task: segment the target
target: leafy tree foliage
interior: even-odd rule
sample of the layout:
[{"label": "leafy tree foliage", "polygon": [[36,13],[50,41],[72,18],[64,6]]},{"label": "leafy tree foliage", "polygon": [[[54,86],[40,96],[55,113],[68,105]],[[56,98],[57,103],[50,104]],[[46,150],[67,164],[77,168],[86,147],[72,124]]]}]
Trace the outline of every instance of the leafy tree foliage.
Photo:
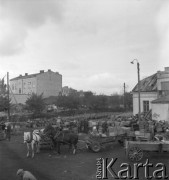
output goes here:
[{"label": "leafy tree foliage", "polygon": [[3,95],[7,94],[7,86],[4,81],[4,77],[1,81],[0,79],[0,94]]},{"label": "leafy tree foliage", "polygon": [[7,86],[4,81],[4,80],[3,78],[0,82],[0,111],[7,111],[10,107],[11,103],[10,105],[10,100],[8,99],[7,92]]},{"label": "leafy tree foliage", "polygon": [[[125,107],[123,106],[124,104],[124,96],[116,93],[109,96],[105,95],[97,95],[90,91],[85,91],[87,92],[83,92],[83,94],[78,92],[74,92],[68,95],[69,96],[63,96],[61,93],[58,97],[54,98],[53,97],[49,98],[51,103],[57,105],[57,107],[60,107],[64,109],[75,110],[75,109],[96,111],[106,111],[106,110],[110,111],[114,111],[131,110],[132,106],[132,97],[131,93],[127,93],[126,91],[125,98]],[[49,104],[49,102],[48,100],[48,104]],[[52,102],[51,100],[52,98]]]},{"label": "leafy tree foliage", "polygon": [[58,96],[56,104],[58,105],[56,106],[62,107],[68,109],[78,109],[78,108],[80,104],[80,100],[78,96],[74,95],[69,95],[71,96]]},{"label": "leafy tree foliage", "polygon": [[7,111],[10,107],[10,102],[7,97],[8,96],[0,96],[0,111]]},{"label": "leafy tree foliage", "polygon": [[37,114],[41,112],[45,109],[45,105],[43,95],[44,94],[38,95],[34,93],[26,100],[26,109],[30,110],[31,111],[35,114]]},{"label": "leafy tree foliage", "polygon": [[131,109],[133,104],[132,99],[132,94],[128,92],[126,92],[125,95],[125,101],[126,109],[129,110]]},{"label": "leafy tree foliage", "polygon": [[[102,95],[96,95],[92,92],[91,91],[87,91],[86,93],[85,91],[83,96],[80,96],[77,92],[77,94],[75,93],[68,96],[65,96],[59,95],[57,99],[55,104],[59,107],[63,107],[63,108],[72,110],[73,109],[78,109],[82,107],[87,109],[96,111],[99,110],[122,110],[124,100],[124,96],[122,95],[114,94],[110,96]],[[127,110],[131,110],[132,104],[132,97],[130,93],[126,93],[125,96],[125,101],[127,108],[128,106]]]}]

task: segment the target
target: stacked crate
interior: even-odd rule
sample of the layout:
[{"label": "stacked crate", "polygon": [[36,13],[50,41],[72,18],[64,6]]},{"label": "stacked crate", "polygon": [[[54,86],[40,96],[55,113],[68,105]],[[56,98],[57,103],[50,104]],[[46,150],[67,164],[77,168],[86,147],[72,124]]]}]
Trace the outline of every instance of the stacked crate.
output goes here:
[{"label": "stacked crate", "polygon": [[139,129],[141,133],[147,133],[149,130],[149,125],[147,121],[143,120],[139,122]]},{"label": "stacked crate", "polygon": [[145,140],[145,141],[150,140],[151,136],[150,132],[149,131],[149,124],[147,120],[141,120],[139,123],[139,134],[136,135],[136,139]]},{"label": "stacked crate", "polygon": [[110,127],[108,128],[109,134],[109,136],[117,136],[117,128],[115,127]]},{"label": "stacked crate", "polygon": [[156,129],[157,133],[159,133],[163,131],[163,129],[162,124],[158,123],[156,125]]}]

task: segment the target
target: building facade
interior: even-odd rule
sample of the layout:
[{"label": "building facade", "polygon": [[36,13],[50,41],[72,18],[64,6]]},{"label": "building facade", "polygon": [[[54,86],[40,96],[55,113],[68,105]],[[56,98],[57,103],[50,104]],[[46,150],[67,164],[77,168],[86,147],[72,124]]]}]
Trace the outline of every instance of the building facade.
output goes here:
[{"label": "building facade", "polygon": [[62,89],[62,95],[64,96],[68,96],[74,94],[78,93],[76,92],[78,91],[72,88],[67,87],[69,86],[64,86]]},{"label": "building facade", "polygon": [[19,76],[10,80],[10,88],[12,92],[11,94],[12,100],[13,98],[15,102],[18,101],[20,101],[16,103],[23,103],[24,100],[25,102],[26,97],[30,96],[33,93],[39,95],[43,93],[43,96],[44,98],[52,96],[58,96],[59,94],[62,90],[62,75],[57,72],[54,72],[49,69],[46,73],[42,70],[38,73],[28,75],[26,72],[24,76],[22,75]]},{"label": "building facade", "polygon": [[165,96],[164,96],[155,100],[151,102],[152,106],[152,118],[157,121],[163,120],[161,121],[169,121],[169,95]]},{"label": "building facade", "polygon": [[[169,93],[169,67],[165,67],[164,71],[159,71],[156,73],[140,81],[140,106],[141,112],[147,113],[151,108],[152,109],[154,105],[151,103],[155,100],[168,95]],[[137,84],[132,91],[133,97],[133,115],[138,114],[139,109],[138,102],[138,84]]]}]

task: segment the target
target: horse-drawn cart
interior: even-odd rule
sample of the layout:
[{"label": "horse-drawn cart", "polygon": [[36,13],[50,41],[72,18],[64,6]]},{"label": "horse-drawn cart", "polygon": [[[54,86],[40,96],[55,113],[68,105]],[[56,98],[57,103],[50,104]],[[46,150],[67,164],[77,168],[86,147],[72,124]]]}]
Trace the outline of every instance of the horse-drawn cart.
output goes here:
[{"label": "horse-drawn cart", "polygon": [[125,146],[126,156],[128,156],[128,158],[132,161],[138,161],[142,160],[143,157],[145,152],[168,152],[169,150],[169,141],[126,141]]},{"label": "horse-drawn cart", "polygon": [[125,139],[130,140],[134,138],[133,136],[128,136],[125,134],[120,134],[122,135],[110,136],[106,137],[96,136],[89,136],[86,140],[86,144],[89,150],[90,148],[92,151],[97,153],[98,152],[104,147],[109,144],[111,144],[115,142],[120,142],[118,143],[122,144],[127,140]]},{"label": "horse-drawn cart", "polygon": [[51,139],[52,138],[50,138],[46,136],[42,136],[44,137],[41,137],[39,144],[40,147],[38,148],[43,149],[53,149],[54,147],[54,145]]}]

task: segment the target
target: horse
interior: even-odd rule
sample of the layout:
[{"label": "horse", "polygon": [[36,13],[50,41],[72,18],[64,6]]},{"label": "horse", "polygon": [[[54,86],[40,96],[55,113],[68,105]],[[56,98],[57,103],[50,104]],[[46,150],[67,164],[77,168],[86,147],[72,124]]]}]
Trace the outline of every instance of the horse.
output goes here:
[{"label": "horse", "polygon": [[57,153],[60,154],[61,154],[60,149],[60,144],[69,145],[69,151],[73,146],[73,154],[76,154],[78,139],[78,134],[75,133],[68,130],[66,131],[60,130],[59,128],[55,128],[49,125],[49,126],[44,129],[44,133],[48,136],[50,137],[54,144],[57,148]]},{"label": "horse", "polygon": [[28,158],[31,154],[31,149],[32,151],[32,158],[34,157],[35,153],[35,146],[36,148],[36,153],[39,153],[40,151],[40,145],[39,147],[41,138],[40,134],[42,133],[41,130],[35,130],[32,132],[24,132],[24,143],[28,144],[27,145],[27,156]]}]

